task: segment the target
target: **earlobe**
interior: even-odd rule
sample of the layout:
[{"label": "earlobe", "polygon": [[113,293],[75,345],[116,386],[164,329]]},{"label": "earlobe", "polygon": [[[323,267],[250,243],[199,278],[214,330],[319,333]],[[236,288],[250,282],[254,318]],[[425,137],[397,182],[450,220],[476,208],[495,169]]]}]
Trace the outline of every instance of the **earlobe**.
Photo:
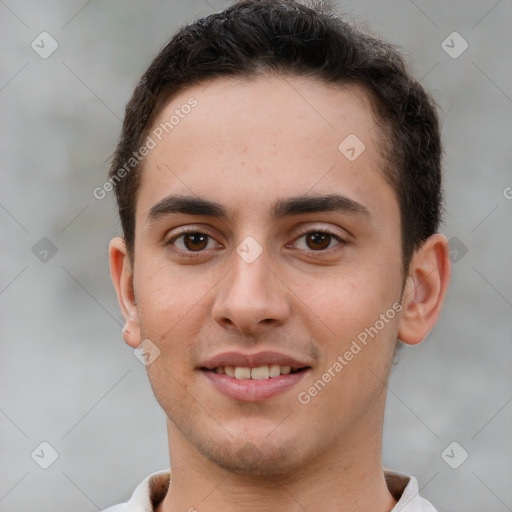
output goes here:
[{"label": "earlobe", "polygon": [[124,239],[120,237],[115,237],[110,243],[109,249],[110,269],[111,278],[115,288],[120,308],[125,321],[125,325],[122,332],[124,341],[130,346],[135,348],[140,344],[141,340],[140,328],[138,320],[137,305],[135,298],[133,283],[133,273],[130,260]]},{"label": "earlobe", "polygon": [[414,254],[410,266],[402,299],[402,312],[399,325],[398,338],[405,343],[412,345],[417,344],[424,340],[435,324],[439,316],[450,278],[451,269],[449,255],[448,240],[442,235],[438,233],[428,238]]}]

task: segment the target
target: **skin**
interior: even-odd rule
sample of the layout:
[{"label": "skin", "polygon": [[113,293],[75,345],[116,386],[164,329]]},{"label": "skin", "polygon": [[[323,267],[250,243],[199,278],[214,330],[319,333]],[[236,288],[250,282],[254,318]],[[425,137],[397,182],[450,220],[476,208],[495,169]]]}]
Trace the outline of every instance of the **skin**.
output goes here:
[{"label": "skin", "polygon": [[[197,511],[299,510],[390,511],[396,502],[387,489],[382,469],[381,444],[386,388],[397,337],[411,345],[421,342],[432,328],[440,312],[450,275],[447,239],[441,234],[432,235],[414,254],[407,276],[403,276],[399,209],[395,193],[384,178],[378,128],[367,96],[356,85],[342,88],[295,76],[269,76],[248,80],[223,78],[184,90],[163,109],[154,125],[165,121],[193,95],[199,103],[146,157],[141,186],[137,197],[134,262],[128,257],[122,237],[113,239],[110,246],[111,274],[126,323],[123,333],[126,343],[134,348],[147,338],[159,348],[160,356],[146,368],[155,396],[168,417],[168,434],[172,472],[169,492],[158,506],[157,512]],[[309,362],[311,369],[296,386],[266,401],[247,403],[226,397],[197,369],[207,358],[230,349],[252,353],[267,349],[280,351]],[[399,300],[404,308],[306,405],[299,402],[297,394],[310,388],[364,330],[371,326]],[[310,212],[275,219],[271,216],[273,202],[290,196],[340,194],[365,207],[367,214],[348,211]],[[170,194],[197,196],[222,204],[228,211],[227,218],[172,213],[148,220],[149,210]],[[349,161],[337,148],[349,134],[355,134],[367,147],[355,161]],[[264,250],[254,262],[248,264],[235,250],[250,235]],[[179,237],[182,226],[210,236],[207,244]],[[333,234],[320,244],[313,234],[319,231]]]}]

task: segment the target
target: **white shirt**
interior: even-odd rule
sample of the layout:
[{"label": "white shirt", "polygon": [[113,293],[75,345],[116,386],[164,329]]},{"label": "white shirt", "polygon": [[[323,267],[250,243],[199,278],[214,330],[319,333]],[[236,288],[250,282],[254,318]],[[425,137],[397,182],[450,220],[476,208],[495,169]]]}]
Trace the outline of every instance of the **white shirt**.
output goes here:
[{"label": "white shirt", "polygon": [[[169,485],[170,473],[167,469],[150,475],[141,483],[136,488],[132,496],[128,502],[113,506],[102,512],[154,512],[154,508],[165,496]],[[416,479],[412,476],[388,470],[384,470],[385,479],[390,493],[398,500],[391,512],[437,512],[435,508],[426,500],[419,496],[418,483]]]}]

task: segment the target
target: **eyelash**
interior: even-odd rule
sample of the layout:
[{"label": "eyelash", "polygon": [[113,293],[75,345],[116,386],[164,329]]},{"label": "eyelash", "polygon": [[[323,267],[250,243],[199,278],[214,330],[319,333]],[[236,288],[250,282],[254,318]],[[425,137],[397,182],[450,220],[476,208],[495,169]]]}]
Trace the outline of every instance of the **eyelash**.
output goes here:
[{"label": "eyelash", "polygon": [[[334,233],[330,231],[322,229],[310,229],[298,233],[297,238],[293,241],[295,242],[304,236],[310,234],[321,234],[328,235],[335,239],[338,243],[333,247],[317,251],[311,250],[305,252],[311,253],[311,257],[318,257],[315,253],[321,256],[327,254],[329,254],[339,246],[347,245],[347,241]],[[183,257],[194,258],[201,257],[205,250],[195,252],[193,251],[187,251],[174,248],[173,243],[181,237],[188,234],[196,234],[205,235],[214,241],[214,238],[207,233],[197,230],[191,229],[189,230],[185,230],[174,236],[164,243],[169,247],[172,252]],[[301,251],[305,251],[302,248]]]}]

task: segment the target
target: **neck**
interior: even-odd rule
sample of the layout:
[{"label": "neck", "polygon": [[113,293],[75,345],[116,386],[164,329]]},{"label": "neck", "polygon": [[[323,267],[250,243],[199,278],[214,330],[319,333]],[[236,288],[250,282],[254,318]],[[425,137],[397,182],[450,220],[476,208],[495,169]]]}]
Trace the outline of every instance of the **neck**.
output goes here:
[{"label": "neck", "polygon": [[226,470],[205,458],[194,449],[170,421],[168,421],[169,443],[171,447],[171,480],[168,493],[155,512],[176,512],[181,511],[216,512],[220,510],[227,512],[274,511],[291,512],[299,509],[314,512],[329,510],[336,504],[336,509],[345,512],[390,512],[396,503],[386,485],[381,462],[381,444],[382,422],[368,423],[353,436],[344,436],[326,453],[320,454],[297,469],[286,474],[269,476],[237,474]]}]

